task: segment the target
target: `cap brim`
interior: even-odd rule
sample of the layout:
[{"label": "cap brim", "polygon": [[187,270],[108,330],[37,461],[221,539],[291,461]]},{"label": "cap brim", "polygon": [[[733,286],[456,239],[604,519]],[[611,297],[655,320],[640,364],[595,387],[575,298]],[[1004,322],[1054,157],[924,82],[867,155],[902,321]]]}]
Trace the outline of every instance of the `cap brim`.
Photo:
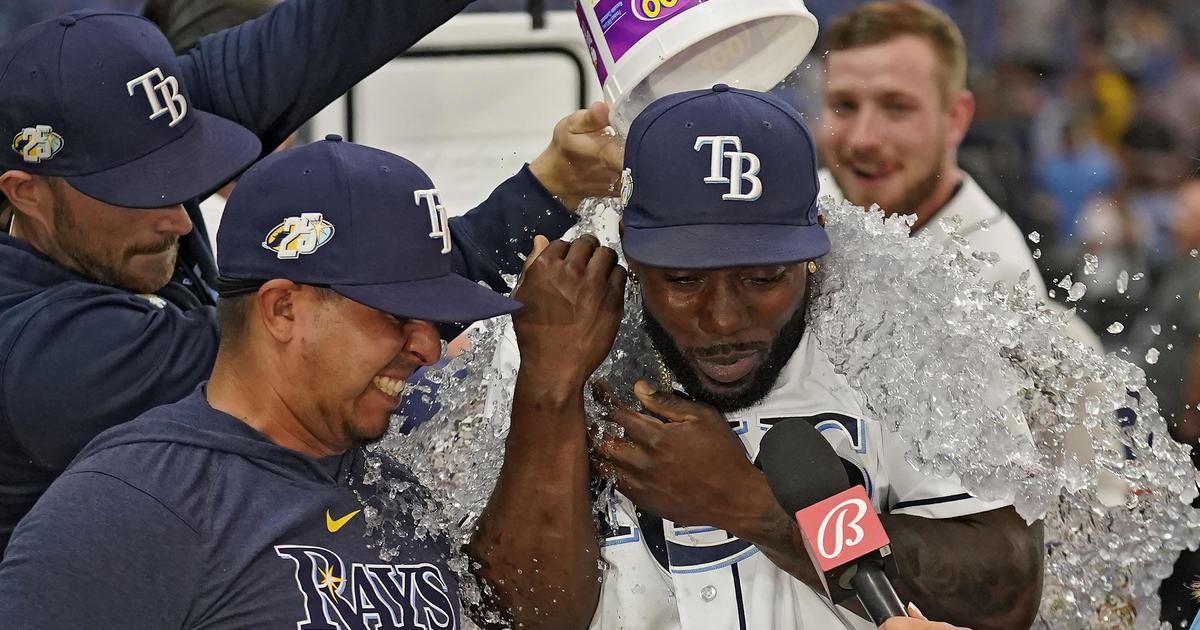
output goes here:
[{"label": "cap brim", "polygon": [[622,239],[622,247],[627,257],[648,266],[681,269],[708,269],[781,264],[816,259],[828,253],[831,246],[829,238],[822,226],[702,224],[651,228],[637,228],[626,225]]},{"label": "cap brim", "polygon": [[472,322],[510,313],[520,308],[520,303],[455,274],[449,274],[441,277],[382,284],[358,285],[333,284],[331,288],[346,297],[365,305],[399,316],[435,322]]},{"label": "cap brim", "polygon": [[192,109],[187,115],[194,118],[191,128],[182,136],[139,158],[116,167],[81,176],[69,176],[65,178],[70,185],[84,194],[112,205],[130,208],[162,208],[176,205],[214,191],[237,176],[261,154],[261,142],[251,131],[233,122],[209,113]]}]

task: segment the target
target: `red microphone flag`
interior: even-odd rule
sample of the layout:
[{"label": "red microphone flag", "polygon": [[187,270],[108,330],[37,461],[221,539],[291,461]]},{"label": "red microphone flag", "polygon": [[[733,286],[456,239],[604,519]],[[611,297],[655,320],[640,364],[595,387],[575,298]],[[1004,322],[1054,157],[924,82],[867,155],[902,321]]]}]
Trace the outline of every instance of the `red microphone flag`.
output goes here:
[{"label": "red microphone flag", "polygon": [[872,552],[883,549],[883,555],[890,555],[890,549],[884,549],[891,543],[864,489],[860,484],[799,511],[795,515],[800,526],[808,553],[823,581],[826,573]]}]

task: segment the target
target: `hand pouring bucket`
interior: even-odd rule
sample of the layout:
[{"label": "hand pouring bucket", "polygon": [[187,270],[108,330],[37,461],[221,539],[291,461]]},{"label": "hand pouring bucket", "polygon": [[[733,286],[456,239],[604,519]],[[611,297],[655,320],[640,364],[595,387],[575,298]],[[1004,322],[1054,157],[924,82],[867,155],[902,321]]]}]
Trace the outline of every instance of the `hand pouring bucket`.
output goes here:
[{"label": "hand pouring bucket", "polygon": [[576,11],[610,110],[612,123],[623,136],[638,113],[656,99],[669,94],[724,83],[741,88],[765,91],[775,86],[802,62],[816,40],[818,24],[801,0],[576,0]]}]

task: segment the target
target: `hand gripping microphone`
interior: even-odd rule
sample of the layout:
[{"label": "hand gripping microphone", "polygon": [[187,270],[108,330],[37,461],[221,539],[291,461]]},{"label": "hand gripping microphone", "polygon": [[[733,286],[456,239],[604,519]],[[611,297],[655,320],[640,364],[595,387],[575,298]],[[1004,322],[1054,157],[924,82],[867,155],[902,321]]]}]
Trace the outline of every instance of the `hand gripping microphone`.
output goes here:
[{"label": "hand gripping microphone", "polygon": [[793,418],[777,423],[763,435],[755,465],[762,470],[772,491],[782,507],[797,518],[803,534],[806,548],[828,591],[830,582],[855,593],[874,625],[881,625],[887,618],[907,616],[899,598],[883,572],[883,559],[890,554],[889,540],[862,486],[850,486],[844,465],[830,445],[806,419]]}]

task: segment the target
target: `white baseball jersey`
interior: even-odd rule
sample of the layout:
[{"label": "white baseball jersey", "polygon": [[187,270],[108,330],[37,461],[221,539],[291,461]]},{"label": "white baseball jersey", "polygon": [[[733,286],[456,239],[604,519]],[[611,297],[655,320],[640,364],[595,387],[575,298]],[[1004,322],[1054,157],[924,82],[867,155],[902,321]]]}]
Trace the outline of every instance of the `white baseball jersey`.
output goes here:
[{"label": "white baseball jersey", "polygon": [[[609,510],[610,531],[602,544],[602,555],[607,562],[600,601],[590,628],[597,630],[711,630],[780,629],[829,630],[839,628],[870,629],[876,626],[843,608],[832,606],[827,599],[773,564],[753,545],[712,527],[677,527],[667,520],[645,515],[640,518],[631,502],[617,492]],[[1001,508],[1005,503],[986,503],[968,495],[956,479],[934,478],[920,474],[905,462],[906,445],[901,437],[865,415],[858,395],[833,368],[810,334],[806,334],[766,400],[751,408],[727,416],[732,429],[739,435],[751,458],[756,457],[761,436],[775,423],[788,418],[805,418],[814,424],[849,465],[853,483],[863,483],[877,512],[946,518]]]}]

